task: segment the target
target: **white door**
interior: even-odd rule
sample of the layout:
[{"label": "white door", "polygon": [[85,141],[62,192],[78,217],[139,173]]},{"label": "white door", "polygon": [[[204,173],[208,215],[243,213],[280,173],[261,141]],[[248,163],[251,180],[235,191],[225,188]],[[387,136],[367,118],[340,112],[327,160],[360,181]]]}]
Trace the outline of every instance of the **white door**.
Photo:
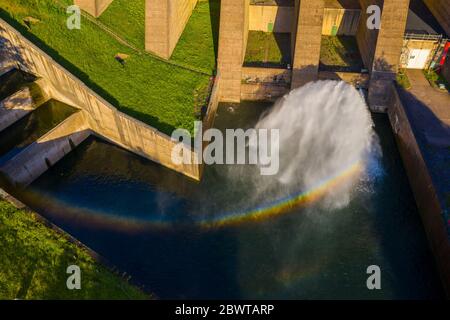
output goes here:
[{"label": "white door", "polygon": [[412,49],[409,54],[409,57],[407,67],[409,69],[424,69],[430,53],[432,49]]}]

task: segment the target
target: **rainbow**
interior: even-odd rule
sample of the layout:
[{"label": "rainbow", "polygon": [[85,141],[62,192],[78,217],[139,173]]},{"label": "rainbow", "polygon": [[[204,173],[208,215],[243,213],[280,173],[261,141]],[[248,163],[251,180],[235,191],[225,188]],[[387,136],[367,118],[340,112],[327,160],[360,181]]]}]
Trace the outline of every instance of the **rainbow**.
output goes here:
[{"label": "rainbow", "polygon": [[28,198],[34,197],[47,198],[45,206],[47,209],[51,208],[52,215],[57,215],[65,219],[81,222],[90,226],[100,226],[113,229],[121,230],[124,232],[138,232],[146,230],[147,228],[164,229],[180,226],[198,227],[202,229],[211,230],[236,226],[247,223],[258,222],[292,212],[292,209],[304,207],[321,199],[330,190],[334,189],[344,182],[360,173],[362,169],[360,162],[357,162],[334,175],[318,183],[309,190],[290,195],[259,206],[250,210],[246,210],[231,212],[226,212],[209,216],[194,217],[188,222],[179,224],[175,221],[171,220],[169,215],[163,218],[154,216],[144,220],[133,218],[114,215],[110,213],[75,206],[61,199],[51,198],[50,200],[49,195],[44,195],[39,192],[30,192]]},{"label": "rainbow", "polygon": [[338,186],[345,181],[359,174],[362,170],[362,165],[358,162],[335,175],[325,180],[320,182],[314,187],[307,191],[300,192],[257,207],[249,211],[242,211],[227,213],[212,217],[199,221],[199,225],[204,228],[219,228],[242,224],[242,223],[260,221],[275,217],[291,211],[293,209],[306,206],[308,204],[315,202],[321,198],[330,190]]}]

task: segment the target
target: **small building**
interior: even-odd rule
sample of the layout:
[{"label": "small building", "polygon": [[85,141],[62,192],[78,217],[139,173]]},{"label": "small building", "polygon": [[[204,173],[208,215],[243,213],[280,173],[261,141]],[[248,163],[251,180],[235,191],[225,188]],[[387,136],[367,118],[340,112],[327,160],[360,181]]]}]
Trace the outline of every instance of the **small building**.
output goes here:
[{"label": "small building", "polygon": [[400,67],[410,69],[427,69],[434,66],[439,63],[444,52],[447,42],[447,38],[445,32],[440,27],[431,14],[428,14],[428,10],[425,6],[420,7],[411,5],[408,15],[402,52],[400,60]]}]

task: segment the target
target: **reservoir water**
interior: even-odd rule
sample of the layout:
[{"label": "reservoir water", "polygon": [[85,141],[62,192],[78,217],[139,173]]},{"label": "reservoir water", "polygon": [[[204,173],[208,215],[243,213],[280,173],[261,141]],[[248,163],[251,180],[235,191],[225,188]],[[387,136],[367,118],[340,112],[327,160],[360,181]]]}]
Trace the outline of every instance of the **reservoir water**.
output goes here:
[{"label": "reservoir water", "polygon": [[[245,179],[230,179],[230,167],[224,165],[206,166],[202,181],[198,183],[152,162],[94,137],[89,138],[38,179],[19,196],[29,206],[103,256],[122,271],[131,275],[133,280],[161,298],[218,298],[339,299],[350,298],[387,299],[434,298],[443,296],[431,253],[386,115],[372,115],[382,152],[373,158],[354,190],[349,204],[340,209],[326,209],[317,199],[275,214],[255,215],[254,204],[249,200],[252,192]],[[223,104],[219,108],[215,125],[219,129],[252,127],[268,106],[263,104],[243,103],[239,106]],[[382,290],[368,290],[366,268],[371,265],[377,265],[381,268]],[[275,199],[266,199],[269,204]]]}]

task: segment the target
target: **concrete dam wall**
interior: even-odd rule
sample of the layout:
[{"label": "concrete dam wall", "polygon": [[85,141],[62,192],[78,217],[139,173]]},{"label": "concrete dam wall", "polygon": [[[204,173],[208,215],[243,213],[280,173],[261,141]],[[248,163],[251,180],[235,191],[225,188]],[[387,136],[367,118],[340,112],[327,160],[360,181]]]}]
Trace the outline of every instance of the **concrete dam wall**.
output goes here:
[{"label": "concrete dam wall", "polygon": [[[0,37],[6,50],[9,54],[11,60],[15,62],[17,68],[43,78],[40,84],[47,95],[67,104],[81,109],[87,128],[96,134],[126,149],[199,181],[201,174],[200,164],[174,164],[171,159],[171,152],[173,147],[177,142],[172,141],[170,137],[154,128],[121,112],[61,66],[2,19],[0,19]],[[197,157],[197,153],[191,148],[186,146],[183,151],[193,160]],[[216,110],[218,101],[217,97],[211,97],[209,109]],[[218,90],[213,90],[217,96]]]},{"label": "concrete dam wall", "polygon": [[396,88],[393,84],[390,89],[390,101],[388,111],[389,118],[403,162],[421,217],[428,239],[429,244],[435,258],[438,270],[441,276],[441,279],[448,296],[450,295],[450,253],[450,245],[443,215],[443,209],[440,204],[437,193],[424,158],[415,137],[410,121]]}]

